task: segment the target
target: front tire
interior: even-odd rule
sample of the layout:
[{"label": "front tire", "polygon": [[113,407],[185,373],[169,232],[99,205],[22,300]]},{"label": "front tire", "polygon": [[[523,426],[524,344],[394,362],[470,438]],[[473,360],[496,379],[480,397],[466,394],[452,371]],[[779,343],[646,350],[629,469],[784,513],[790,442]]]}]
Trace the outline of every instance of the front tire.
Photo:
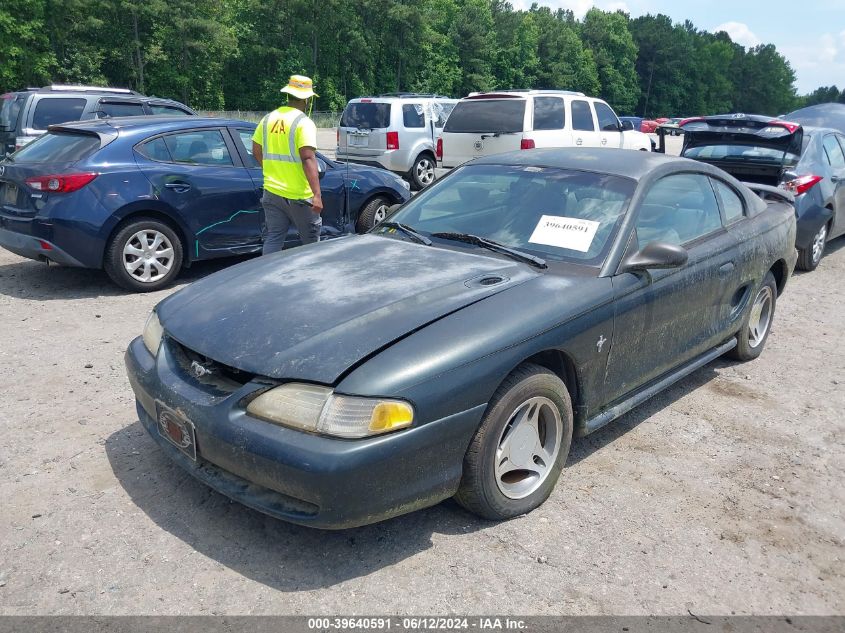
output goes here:
[{"label": "front tire", "polygon": [[463,475],[455,500],[468,510],[484,518],[495,520],[509,519],[529,512],[543,503],[550,495],[559,477],[570,449],[573,427],[572,405],[567,388],[557,375],[538,365],[526,364],[513,371],[497,389],[464,458]]},{"label": "front tire", "polygon": [[385,196],[376,196],[365,205],[360,212],[356,224],[356,231],[363,234],[385,219],[388,213],[390,202]]},{"label": "front tire", "polygon": [[410,173],[411,184],[418,190],[422,190],[432,184],[435,180],[436,176],[435,172],[436,164],[433,158],[428,154],[422,154],[416,158]]},{"label": "front tire", "polygon": [[777,286],[773,275],[770,270],[765,276],[761,285],[758,289],[749,311],[744,320],[740,331],[737,335],[737,345],[728,354],[735,359],[742,361],[750,361],[760,356],[769,334],[774,317],[777,298]]},{"label": "front tire", "polygon": [[800,270],[809,271],[815,270],[818,266],[822,257],[826,243],[827,235],[827,225],[825,222],[814,236],[809,246],[804,249],[799,249],[798,254],[797,266]]},{"label": "front tire", "polygon": [[110,239],[104,257],[104,268],[111,279],[121,287],[134,292],[149,292],[158,290],[168,285],[178,276],[183,260],[183,249],[181,241],[174,230],[167,224],[151,218],[138,218],[121,227]]}]

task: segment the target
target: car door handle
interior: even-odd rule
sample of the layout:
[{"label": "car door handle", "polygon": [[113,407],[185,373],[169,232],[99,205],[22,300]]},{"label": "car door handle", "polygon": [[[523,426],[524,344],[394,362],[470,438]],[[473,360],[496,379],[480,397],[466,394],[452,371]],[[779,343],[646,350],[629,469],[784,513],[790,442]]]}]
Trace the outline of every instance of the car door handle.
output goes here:
[{"label": "car door handle", "polygon": [[606,145],[607,144],[607,140],[606,138],[602,138],[601,143],[602,145]]},{"label": "car door handle", "polygon": [[722,264],[719,268],[719,276],[727,276],[733,271],[735,267],[733,262],[729,262]]},{"label": "car door handle", "polygon": [[177,181],[175,182],[170,182],[165,184],[165,188],[171,189],[177,192],[186,192],[190,190],[191,186],[189,183],[181,181]]},{"label": "car door handle", "polygon": [[576,140],[576,145],[578,146],[582,145],[582,140],[583,139],[579,138],[577,139]]}]

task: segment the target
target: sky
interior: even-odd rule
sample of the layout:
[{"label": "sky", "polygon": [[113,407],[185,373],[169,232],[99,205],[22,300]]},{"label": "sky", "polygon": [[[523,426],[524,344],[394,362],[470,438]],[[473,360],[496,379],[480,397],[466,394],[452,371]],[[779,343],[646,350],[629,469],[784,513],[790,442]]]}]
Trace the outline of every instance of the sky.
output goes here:
[{"label": "sky", "polygon": [[[611,11],[620,9],[630,14],[632,18],[647,14],[664,14],[681,23],[688,19],[699,29],[713,32],[724,30],[731,36],[732,40],[747,47],[763,44],[774,44],[796,73],[796,87],[799,94],[806,94],[821,86],[837,85],[840,89],[845,89],[845,0],[804,0],[800,2],[787,2],[781,0],[535,0],[538,4],[556,8],[571,9],[579,20],[592,6]],[[533,0],[509,0],[515,9],[528,9]]]}]

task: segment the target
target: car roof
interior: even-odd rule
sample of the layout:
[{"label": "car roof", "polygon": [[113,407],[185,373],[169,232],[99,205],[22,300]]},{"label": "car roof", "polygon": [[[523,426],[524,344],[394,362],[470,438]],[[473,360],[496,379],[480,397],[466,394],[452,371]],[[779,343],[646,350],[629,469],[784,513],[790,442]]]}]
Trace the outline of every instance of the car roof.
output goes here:
[{"label": "car roof", "polygon": [[256,124],[241,120],[225,118],[192,116],[151,115],[147,116],[115,117],[72,122],[52,126],[48,129],[75,130],[93,132],[108,132],[112,133],[116,130],[137,131],[160,132],[190,128],[229,126],[254,128]]},{"label": "car roof", "polygon": [[658,153],[621,149],[574,147],[566,148],[539,149],[527,151],[522,150],[475,159],[470,164],[518,165],[569,169],[602,173],[638,180],[651,173],[655,168],[675,164],[692,168],[697,171],[709,172],[709,169],[702,169],[703,163],[684,158]]}]

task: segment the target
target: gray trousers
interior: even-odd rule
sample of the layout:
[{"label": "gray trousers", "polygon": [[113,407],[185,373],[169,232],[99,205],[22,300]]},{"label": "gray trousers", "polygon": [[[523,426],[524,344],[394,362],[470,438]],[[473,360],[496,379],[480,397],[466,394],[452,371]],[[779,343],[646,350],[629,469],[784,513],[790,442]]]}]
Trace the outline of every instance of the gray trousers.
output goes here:
[{"label": "gray trousers", "polygon": [[313,211],[309,203],[305,201],[290,200],[265,190],[261,201],[264,211],[267,231],[265,237],[261,254],[268,254],[282,250],[291,224],[295,225],[303,244],[318,242],[322,225],[321,216]]}]

